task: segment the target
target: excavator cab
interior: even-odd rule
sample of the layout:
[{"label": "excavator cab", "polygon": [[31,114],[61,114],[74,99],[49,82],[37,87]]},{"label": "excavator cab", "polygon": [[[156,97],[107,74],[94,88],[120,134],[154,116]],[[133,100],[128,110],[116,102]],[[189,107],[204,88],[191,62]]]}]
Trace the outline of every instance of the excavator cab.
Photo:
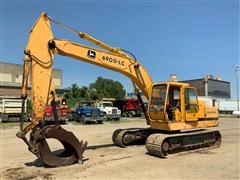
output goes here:
[{"label": "excavator cab", "polygon": [[197,113],[199,112],[199,108],[196,89],[191,87],[190,88],[188,84],[183,83],[169,82],[165,82],[167,83],[156,84],[153,86],[152,91],[150,102],[149,111],[148,109],[149,115],[152,121],[163,122],[177,122],[194,121],[198,119]]},{"label": "excavator cab", "polygon": [[189,84],[177,82],[163,82],[165,83],[154,84],[152,87],[152,91],[149,103],[148,112],[151,127],[158,129],[170,131],[183,130],[188,129],[199,128],[203,128],[211,126],[217,126],[217,110],[212,108],[213,116],[208,120],[206,116],[205,116],[208,109],[207,107],[201,105],[198,101],[197,91],[194,87],[190,87]]},{"label": "excavator cab", "polygon": [[183,87],[182,88],[182,83],[163,83],[159,84],[155,84],[152,89],[152,92],[150,102],[149,111],[148,109],[150,119],[153,121],[163,122],[167,122],[169,121],[174,122],[181,121],[182,115],[182,110],[185,108],[181,106],[184,104],[183,98],[181,95]]}]

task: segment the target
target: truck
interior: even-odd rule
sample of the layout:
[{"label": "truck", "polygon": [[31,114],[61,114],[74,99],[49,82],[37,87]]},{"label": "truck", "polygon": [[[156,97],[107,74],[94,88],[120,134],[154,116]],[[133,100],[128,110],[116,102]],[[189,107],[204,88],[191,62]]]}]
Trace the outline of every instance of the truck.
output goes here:
[{"label": "truck", "polygon": [[105,118],[108,119],[113,120],[111,119],[118,120],[119,120],[121,116],[121,110],[120,110],[116,107],[113,106],[113,102],[109,101],[100,101],[98,102],[97,103],[97,109],[98,107],[101,111],[105,112]]},{"label": "truck", "polygon": [[103,122],[105,113],[98,108],[96,107],[94,107],[94,101],[81,101],[76,109],[75,116],[76,121],[78,121],[84,124],[92,122],[100,124],[104,123]]},{"label": "truck", "polygon": [[130,98],[126,99],[118,100],[113,101],[113,106],[116,107],[120,110],[121,110],[121,116],[124,117],[140,117],[142,113],[142,112],[138,99],[134,98]]},{"label": "truck", "polygon": [[61,109],[61,111],[64,111],[64,115],[66,112],[66,120],[67,118],[66,124],[69,120],[73,120],[73,116],[75,113],[75,108],[70,108],[65,97],[64,98],[64,94],[60,94],[62,95],[58,95],[58,97],[56,99],[56,104],[59,109]]},{"label": "truck", "polygon": [[[1,96],[0,99],[0,122],[20,121],[21,117],[22,101],[22,99],[18,97],[12,96]],[[25,104],[24,113],[25,117],[27,114],[27,100],[25,100]]]},{"label": "truck", "polygon": [[233,112],[238,111],[238,103],[240,108],[240,102],[236,101],[238,100],[230,99],[217,99],[213,97],[198,96],[200,101],[204,101],[207,105],[212,106],[217,108],[220,114],[233,114]]},{"label": "truck", "polygon": [[[60,124],[66,124],[68,123],[68,119],[67,112],[65,108],[60,106],[55,107],[57,108],[58,122],[59,120]],[[54,124],[55,120],[54,122],[54,118],[52,106],[48,106],[45,108],[44,119],[44,123],[47,124]]]},{"label": "truck", "polygon": [[218,107],[219,111],[219,113],[224,114],[232,114],[236,111],[240,111],[238,109],[238,105],[240,108],[240,103],[236,100],[231,99],[227,100],[218,100],[216,103],[216,107]]}]

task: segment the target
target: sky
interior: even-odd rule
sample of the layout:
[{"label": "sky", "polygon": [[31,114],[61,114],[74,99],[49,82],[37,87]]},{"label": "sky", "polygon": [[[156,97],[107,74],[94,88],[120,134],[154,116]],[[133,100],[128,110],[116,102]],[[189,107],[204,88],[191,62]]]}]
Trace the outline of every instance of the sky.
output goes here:
[{"label": "sky", "polygon": [[[240,63],[239,40],[239,1],[228,0],[224,1],[215,0],[191,1],[186,0],[152,1],[75,1],[70,0],[62,1],[34,1],[0,0],[1,27],[0,30],[0,60],[3,62],[23,64],[23,53],[28,37],[28,33],[37,18],[41,12],[47,12],[49,16],[79,31],[86,32],[92,36],[114,47],[119,47],[133,53],[141,64],[147,69],[154,82],[165,81],[169,79],[170,74],[176,74],[179,80],[197,79],[209,75],[213,75],[227,81],[231,81],[231,94],[232,98],[236,98],[237,90],[237,76],[235,70],[235,66]],[[131,81],[123,75],[103,68],[62,56],[56,56],[54,60],[54,68],[63,69],[63,88],[68,87],[75,82],[80,86],[88,86],[88,84],[94,82],[98,76],[120,81],[124,86],[127,92],[133,92]],[[53,25],[52,27],[55,37],[64,39],[68,39],[84,45],[92,45],[74,34],[58,26]]]}]

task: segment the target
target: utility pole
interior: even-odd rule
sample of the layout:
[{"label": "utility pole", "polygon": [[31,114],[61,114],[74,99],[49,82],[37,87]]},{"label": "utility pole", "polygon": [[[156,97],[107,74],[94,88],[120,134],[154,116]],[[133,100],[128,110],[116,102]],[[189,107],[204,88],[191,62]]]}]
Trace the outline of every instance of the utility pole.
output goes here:
[{"label": "utility pole", "polygon": [[236,69],[237,79],[237,111],[239,111],[239,73],[240,65],[236,65]]}]

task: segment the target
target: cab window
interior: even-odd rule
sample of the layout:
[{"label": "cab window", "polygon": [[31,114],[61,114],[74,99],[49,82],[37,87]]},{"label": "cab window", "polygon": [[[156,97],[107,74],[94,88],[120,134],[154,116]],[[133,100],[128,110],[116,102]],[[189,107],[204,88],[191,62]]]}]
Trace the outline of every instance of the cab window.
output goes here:
[{"label": "cab window", "polygon": [[198,103],[196,90],[192,88],[186,88],[184,93],[185,95],[185,107],[186,111],[190,113],[194,113],[198,112]]},{"label": "cab window", "polygon": [[166,95],[167,86],[165,84],[163,85],[155,85],[152,90],[150,105],[149,111],[152,112],[163,112],[164,108],[164,106]]}]

